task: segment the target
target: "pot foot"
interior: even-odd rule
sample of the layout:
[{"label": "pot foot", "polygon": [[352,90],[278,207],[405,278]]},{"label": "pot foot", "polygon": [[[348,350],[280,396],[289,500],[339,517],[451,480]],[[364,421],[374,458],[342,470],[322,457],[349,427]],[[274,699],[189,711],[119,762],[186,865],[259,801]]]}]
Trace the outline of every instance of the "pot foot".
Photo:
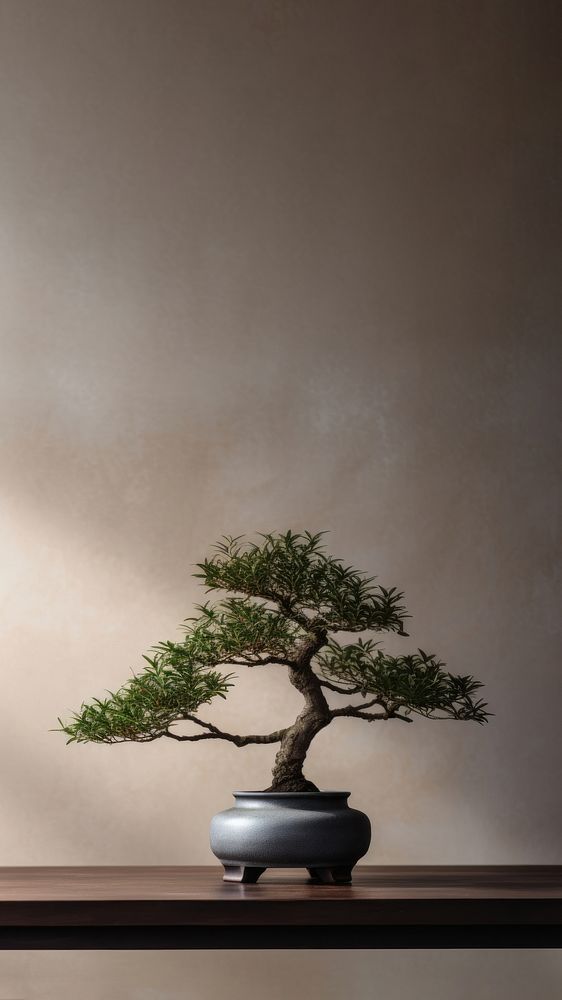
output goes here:
[{"label": "pot foot", "polygon": [[261,875],[267,869],[264,867],[244,866],[224,865],[224,871],[223,880],[229,882],[248,883],[256,883]]},{"label": "pot foot", "polygon": [[352,866],[339,866],[328,868],[309,868],[307,869],[312,880],[317,883],[328,884],[348,884],[352,882]]}]

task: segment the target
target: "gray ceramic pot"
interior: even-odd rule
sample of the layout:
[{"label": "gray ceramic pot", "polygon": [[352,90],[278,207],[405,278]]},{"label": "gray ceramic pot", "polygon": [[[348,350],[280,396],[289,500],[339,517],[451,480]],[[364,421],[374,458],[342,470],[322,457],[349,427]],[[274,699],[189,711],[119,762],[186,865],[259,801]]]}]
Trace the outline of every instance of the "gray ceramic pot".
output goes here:
[{"label": "gray ceramic pot", "polygon": [[350,883],[352,868],[368,849],[371,837],[371,827],[368,817],[360,811],[349,808],[347,802],[350,792],[234,792],[235,806],[214,816],[211,823],[210,838],[211,849],[224,866],[226,881],[255,882],[267,867],[304,867],[314,880],[329,883]]}]

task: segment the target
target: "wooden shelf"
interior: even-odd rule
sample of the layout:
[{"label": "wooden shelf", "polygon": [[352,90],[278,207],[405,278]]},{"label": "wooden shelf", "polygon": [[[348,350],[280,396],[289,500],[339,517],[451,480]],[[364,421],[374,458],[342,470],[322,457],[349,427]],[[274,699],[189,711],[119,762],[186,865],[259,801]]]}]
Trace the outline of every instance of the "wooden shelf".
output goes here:
[{"label": "wooden shelf", "polygon": [[257,885],[227,884],[222,881],[220,867],[30,867],[0,868],[0,948],[189,949],[327,948],[562,947],[562,866],[361,866],[355,869],[353,885],[329,886],[307,883],[305,870],[269,870]]}]

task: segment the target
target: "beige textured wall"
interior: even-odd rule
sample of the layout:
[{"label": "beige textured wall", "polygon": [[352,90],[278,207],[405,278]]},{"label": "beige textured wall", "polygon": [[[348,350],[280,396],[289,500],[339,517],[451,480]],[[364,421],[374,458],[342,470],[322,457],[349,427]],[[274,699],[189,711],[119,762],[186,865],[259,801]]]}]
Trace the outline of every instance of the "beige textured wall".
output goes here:
[{"label": "beige textured wall", "polygon": [[[288,528],[329,529],[332,550],[407,592],[413,643],[439,652],[455,671],[481,675],[496,716],[487,728],[418,721],[415,726],[340,724],[316,739],[308,771],[321,786],[347,787],[375,822],[375,838],[368,860],[384,863],[560,863],[559,602],[559,357],[556,309],[554,3],[380,0],[0,0],[1,410],[2,725],[0,863],[208,863],[207,824],[235,788],[265,786],[271,750],[166,744],[70,747],[48,728],[84,698],[120,684],[153,641],[170,636],[201,595],[189,572],[219,534]],[[339,954],[209,955],[3,955],[0,959],[0,998],[163,1000],[301,996],[322,999],[377,997],[443,1000],[473,997],[556,997],[562,967],[553,954]],[[275,727],[293,718],[299,701],[280,671],[246,675],[216,717],[239,729]]]}]

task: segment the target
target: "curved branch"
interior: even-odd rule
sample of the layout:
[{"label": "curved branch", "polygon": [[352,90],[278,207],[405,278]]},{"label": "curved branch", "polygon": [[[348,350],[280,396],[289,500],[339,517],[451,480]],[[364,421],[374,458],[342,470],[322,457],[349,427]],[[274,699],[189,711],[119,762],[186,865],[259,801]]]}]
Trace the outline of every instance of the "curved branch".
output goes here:
[{"label": "curved branch", "polygon": [[[380,720],[386,720],[394,718],[410,723],[414,721],[407,716],[399,713],[392,706],[386,706],[380,698],[376,698],[364,703],[356,706],[352,705],[345,706],[344,708],[332,710],[331,714],[332,718],[339,717],[347,717],[363,719],[370,722]],[[370,713],[365,710],[376,704],[383,706],[383,711],[379,713]]]},{"label": "curved branch", "polygon": [[359,711],[363,711],[377,704],[381,706],[386,712],[386,707],[378,696],[366,702],[356,705],[351,704],[338,709],[334,709],[331,714],[334,716],[354,716]]},{"label": "curved branch", "polygon": [[238,666],[254,667],[255,666],[263,666],[271,664],[290,666],[294,665],[292,660],[279,656],[271,655],[261,658],[257,657],[256,659],[252,660],[244,658],[232,658],[220,662],[226,665],[232,664]]},{"label": "curved branch", "polygon": [[206,739],[221,739],[233,743],[240,748],[250,744],[268,744],[280,742],[287,729],[275,731],[269,734],[242,736],[224,732],[212,724],[193,715],[187,714],[180,718],[186,721],[190,721],[204,728],[207,732],[187,735],[175,733],[168,729],[159,734],[180,741],[194,742]]},{"label": "curved branch", "polygon": [[186,741],[195,742],[208,739],[220,739],[218,735],[208,732],[189,735],[183,735],[175,733],[170,730],[166,730],[159,734],[159,735],[179,741],[184,742]]},{"label": "curved branch", "polygon": [[347,688],[336,685],[319,677],[320,684],[324,687],[337,693],[351,695],[361,693],[364,689],[358,685]]},{"label": "curved branch", "polygon": [[380,713],[375,713],[359,712],[353,717],[366,720],[370,722],[380,719],[386,720],[391,719],[398,719],[407,723],[413,722],[414,721],[410,718],[397,712],[387,713],[388,712]]}]

